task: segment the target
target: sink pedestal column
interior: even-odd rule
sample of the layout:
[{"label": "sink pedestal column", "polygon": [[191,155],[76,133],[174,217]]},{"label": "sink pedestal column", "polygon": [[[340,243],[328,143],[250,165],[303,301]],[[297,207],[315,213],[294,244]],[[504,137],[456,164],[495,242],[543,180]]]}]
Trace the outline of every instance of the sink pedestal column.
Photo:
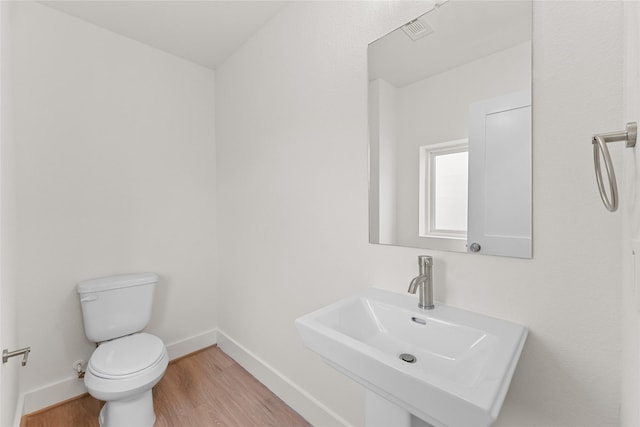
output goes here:
[{"label": "sink pedestal column", "polygon": [[414,416],[404,409],[373,392],[367,389],[366,392],[366,414],[365,423],[366,427],[387,427],[391,426],[398,427],[434,427],[424,421]]}]

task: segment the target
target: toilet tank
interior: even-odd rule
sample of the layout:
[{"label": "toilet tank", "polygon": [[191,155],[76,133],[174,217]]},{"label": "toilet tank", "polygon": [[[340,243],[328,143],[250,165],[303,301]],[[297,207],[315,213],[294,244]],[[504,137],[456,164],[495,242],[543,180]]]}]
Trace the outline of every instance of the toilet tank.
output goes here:
[{"label": "toilet tank", "polygon": [[94,342],[100,342],[124,336],[143,330],[149,322],[151,314],[155,287],[159,277],[154,273],[132,273],[99,278],[78,282],[77,291],[80,297],[85,333],[88,339]]}]

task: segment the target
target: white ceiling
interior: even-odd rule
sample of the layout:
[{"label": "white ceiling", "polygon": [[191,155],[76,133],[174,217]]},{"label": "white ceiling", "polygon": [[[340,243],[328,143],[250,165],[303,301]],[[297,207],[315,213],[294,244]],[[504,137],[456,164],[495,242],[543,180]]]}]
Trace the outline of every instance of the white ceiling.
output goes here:
[{"label": "white ceiling", "polygon": [[238,1],[201,0],[197,1],[184,0],[156,1],[152,0],[132,1],[104,0],[100,1],[86,0],[62,1],[45,0],[40,3],[130,38],[212,69],[216,68],[286,5],[287,1]]},{"label": "white ceiling", "polygon": [[[41,0],[40,3],[130,38],[212,69],[216,68],[282,9],[289,1],[255,0]],[[381,77],[399,87],[522,42],[531,37],[531,3],[527,1],[471,1],[449,0],[438,9],[425,14],[425,18],[435,28],[435,32],[415,42],[410,41],[400,29],[369,46],[369,79]]]},{"label": "white ceiling", "polygon": [[369,65],[369,80],[382,78],[397,88],[445,71],[488,55],[531,40],[532,14],[532,3],[528,1],[466,1],[451,0],[422,16],[436,31],[414,42],[400,28],[371,44],[368,51]]}]

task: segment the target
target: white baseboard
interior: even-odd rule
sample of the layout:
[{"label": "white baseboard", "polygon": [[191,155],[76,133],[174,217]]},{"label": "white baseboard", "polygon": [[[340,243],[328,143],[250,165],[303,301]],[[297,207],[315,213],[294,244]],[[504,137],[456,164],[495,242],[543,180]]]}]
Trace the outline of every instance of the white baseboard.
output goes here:
[{"label": "white baseboard", "polygon": [[217,339],[219,348],[233,359],[287,404],[314,426],[351,426],[348,422],[320,402],[288,378],[220,330],[218,331]]},{"label": "white baseboard", "polygon": [[[25,414],[33,412],[86,393],[86,389],[83,381],[74,376],[70,377],[20,394],[17,406],[14,427],[19,427],[21,418]],[[175,359],[215,344],[217,339],[217,330],[213,329],[166,345],[170,360]]]},{"label": "white baseboard", "polygon": [[202,349],[213,345],[217,343],[217,329],[214,329],[166,345],[170,361]]},{"label": "white baseboard", "polygon": [[71,375],[69,378],[28,391],[21,394],[22,399],[22,408],[21,415],[30,413],[55,404],[86,393],[86,389],[83,380]]}]

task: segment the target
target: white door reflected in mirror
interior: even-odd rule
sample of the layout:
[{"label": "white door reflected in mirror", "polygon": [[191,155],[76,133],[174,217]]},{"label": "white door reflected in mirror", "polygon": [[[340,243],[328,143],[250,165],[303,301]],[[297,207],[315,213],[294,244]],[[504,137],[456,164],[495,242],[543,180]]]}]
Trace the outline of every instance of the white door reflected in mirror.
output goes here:
[{"label": "white door reflected in mirror", "polygon": [[497,97],[472,104],[470,111],[469,203],[468,242],[481,243],[480,253],[527,258],[532,256],[531,233],[531,99],[528,90]]}]

